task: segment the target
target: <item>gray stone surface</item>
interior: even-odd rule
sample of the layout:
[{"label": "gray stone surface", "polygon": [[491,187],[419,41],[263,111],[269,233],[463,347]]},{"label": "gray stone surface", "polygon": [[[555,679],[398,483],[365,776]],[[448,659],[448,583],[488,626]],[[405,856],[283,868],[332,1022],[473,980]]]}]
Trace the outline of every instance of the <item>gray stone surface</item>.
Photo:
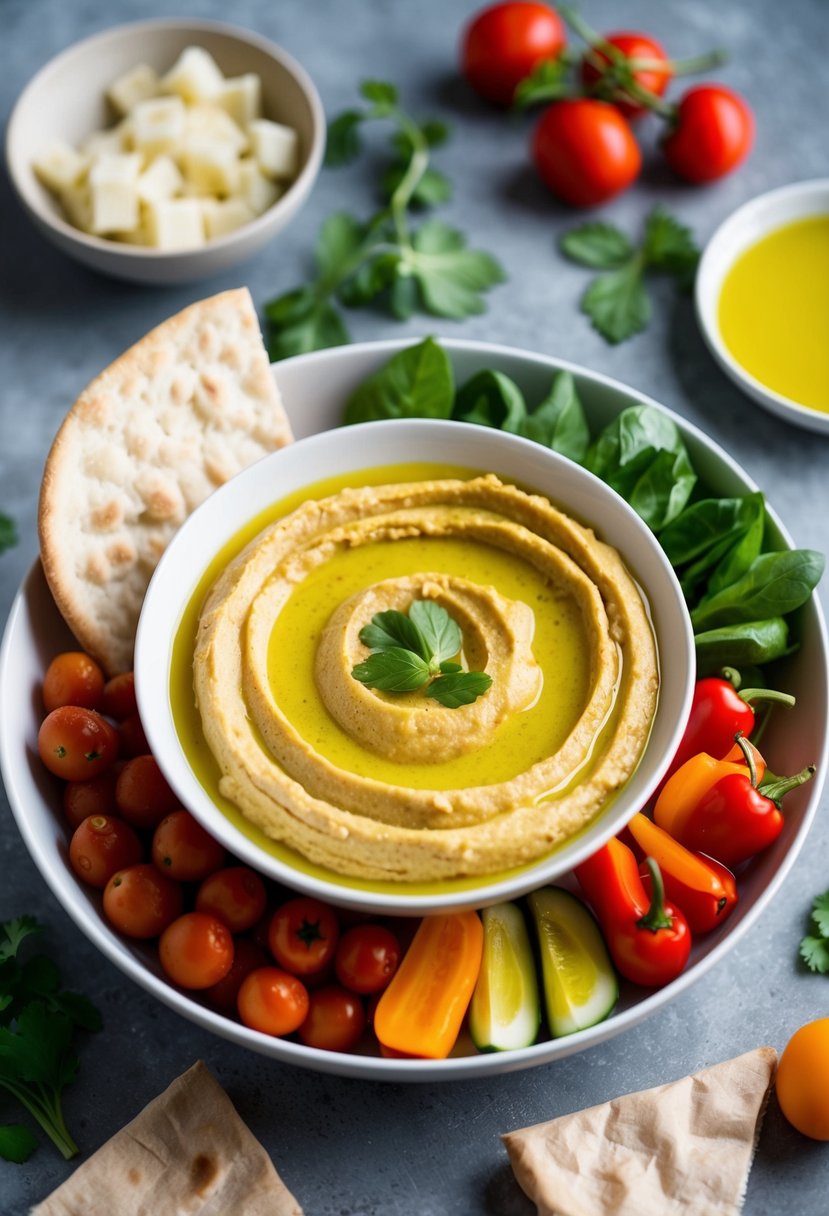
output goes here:
[{"label": "gray stone surface", "polygon": [[[686,996],[623,1037],[560,1063],[492,1081],[411,1088],[342,1081],[271,1064],[206,1034],[158,1004],[105,961],[73,927],[44,884],[24,848],[2,797],[0,808],[0,918],[33,911],[48,924],[48,946],[62,959],[66,974],[102,1007],[106,1031],[84,1047],[80,1077],[66,1095],[67,1116],[85,1152],[99,1145],[198,1056],[209,1062],[311,1216],[525,1216],[531,1209],[512,1179],[498,1133],[682,1075],[765,1042],[781,1048],[801,1023],[829,1012],[829,981],[802,973],[795,961],[812,894],[829,887],[827,800],[806,848],[774,903],[737,949]],[[456,78],[455,49],[462,23],[476,5],[455,0],[292,0],[180,1],[172,7],[129,0],[3,0],[0,112],[5,114],[30,76],[58,50],[108,24],[157,13],[226,17],[259,30],[284,45],[312,72],[329,115],[354,102],[356,81],[367,76],[391,76],[415,110],[439,113],[454,122],[454,138],[438,159],[456,182],[456,198],[444,214],[464,227],[474,243],[499,254],[510,281],[491,295],[490,311],[459,326],[416,320],[404,326],[371,311],[352,317],[355,340],[439,331],[555,353],[618,377],[656,397],[708,431],[757,479],[801,546],[826,546],[828,442],[786,426],[751,406],[716,369],[700,339],[689,302],[655,286],[656,315],[648,333],[616,349],[606,346],[576,310],[585,275],[556,255],[555,236],[574,221],[538,184],[527,161],[528,121],[513,121],[479,106]],[[59,420],[85,382],[150,326],[202,294],[245,282],[258,304],[303,280],[318,224],[335,207],[368,208],[372,182],[363,168],[324,173],[301,217],[258,261],[206,284],[169,290],[136,288],[95,277],[43,243],[17,207],[6,181],[0,183],[3,246],[0,285],[0,505],[20,522],[21,545],[0,559],[0,620],[36,550],[36,498],[44,457]],[[709,189],[696,190],[673,181],[656,156],[654,123],[642,125],[648,155],[641,183],[604,211],[632,233],[653,201],[665,200],[704,240],[735,206],[766,188],[829,173],[825,120],[827,9],[823,0],[794,0],[782,7],[767,0],[662,0],[591,0],[584,8],[599,28],[647,28],[679,55],[722,44],[732,57],[718,76],[748,94],[757,115],[757,144],[743,170]],[[829,1209],[829,1150],[791,1131],[773,1102],[765,1125],[745,1207],[746,1216],[818,1216]],[[0,1212],[20,1216],[72,1169],[46,1146],[23,1168],[0,1162]],[[12,1115],[0,1092],[0,1123]]]}]

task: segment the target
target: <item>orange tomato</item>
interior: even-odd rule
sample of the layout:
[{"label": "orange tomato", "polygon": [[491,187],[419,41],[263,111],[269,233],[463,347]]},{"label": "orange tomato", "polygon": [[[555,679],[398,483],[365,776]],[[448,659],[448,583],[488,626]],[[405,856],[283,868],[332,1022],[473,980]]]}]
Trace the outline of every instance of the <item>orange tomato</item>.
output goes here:
[{"label": "orange tomato", "polygon": [[211,987],[224,978],[231,969],[234,955],[234,943],[229,930],[216,918],[197,912],[191,912],[177,918],[163,931],[159,943],[159,956],[163,969],[173,982],[184,988],[198,990]]},{"label": "orange tomato", "polygon": [[88,780],[67,782],[63,791],[63,808],[66,819],[74,831],[83,820],[92,815],[109,815],[115,812],[115,792],[117,777],[116,763],[99,776]]},{"label": "orange tomato", "polygon": [[81,880],[94,887],[104,888],[117,871],[141,861],[144,849],[132,828],[121,820],[111,816],[93,815],[84,820],[75,831],[69,844],[69,861],[74,872]]},{"label": "orange tomato", "polygon": [[51,711],[41,724],[38,735],[38,749],[40,757],[46,768],[57,776],[70,781],[82,781],[98,776],[111,765],[118,753],[119,739],[114,727],[97,712],[78,706],[61,706]]},{"label": "orange tomato", "polygon": [[149,753],[150,749],[138,712],[118,721],[117,731],[120,742],[120,751],[123,756],[134,757]]},{"label": "orange tomato", "polygon": [[225,859],[224,847],[211,837],[199,823],[186,810],[178,810],[166,816],[157,827],[153,836],[152,851],[153,861],[163,874],[180,881],[201,881],[221,867]]},{"label": "orange tomato", "polygon": [[243,932],[256,924],[265,910],[267,895],[263,881],[256,872],[246,866],[235,866],[216,871],[205,879],[198,891],[195,904],[197,910],[216,916],[235,933]]},{"label": "orange tomato", "polygon": [[231,1016],[236,1013],[238,994],[244,980],[253,971],[268,966],[268,958],[264,950],[247,938],[234,939],[234,957],[232,966],[224,978],[214,985],[202,991],[202,995],[212,1007]]},{"label": "orange tomato", "polygon": [[106,917],[115,928],[126,936],[142,940],[157,937],[183,912],[183,893],[180,885],[160,873],[153,864],[142,863],[117,871],[109,880],[103,893],[103,908]]},{"label": "orange tomato", "polygon": [[154,829],[164,817],[179,807],[178,799],[166,780],[153,756],[148,754],[132,758],[126,762],[118,777],[115,793],[116,804],[122,817],[133,826],[139,828]]},{"label": "orange tomato", "polygon": [[137,713],[137,704],[135,692],[134,675],[131,671],[116,675],[104,685],[101,709],[108,716],[121,721]]},{"label": "orange tomato", "polygon": [[89,709],[99,709],[104,690],[104,674],[99,665],[88,655],[82,652],[65,652],[55,657],[49,665],[44,677],[42,693],[44,706],[47,713],[64,706],[77,706]]},{"label": "orange tomato", "polygon": [[273,915],[269,930],[269,947],[277,963],[293,974],[308,977],[324,971],[333,960],[339,938],[339,925],[333,909],[320,901],[310,897],[297,897],[282,905]]},{"label": "orange tomato", "polygon": [[804,1025],[792,1036],[780,1060],[776,1076],[776,1087],[779,1104],[787,1120],[801,1133],[815,1140],[829,1141],[829,1018],[822,1018]]},{"label": "orange tomato", "polygon": [[239,1015],[245,1025],[260,1032],[276,1036],[286,1035],[298,1029],[307,1016],[309,1005],[308,992],[300,980],[286,972],[274,967],[263,967],[253,971],[244,979],[239,990],[237,1002]]},{"label": "orange tomato", "polygon": [[359,996],[342,988],[331,985],[310,993],[308,1014],[299,1028],[299,1038],[307,1046],[323,1050],[345,1052],[351,1051],[359,1041],[365,1028],[366,1018],[364,1008]]}]

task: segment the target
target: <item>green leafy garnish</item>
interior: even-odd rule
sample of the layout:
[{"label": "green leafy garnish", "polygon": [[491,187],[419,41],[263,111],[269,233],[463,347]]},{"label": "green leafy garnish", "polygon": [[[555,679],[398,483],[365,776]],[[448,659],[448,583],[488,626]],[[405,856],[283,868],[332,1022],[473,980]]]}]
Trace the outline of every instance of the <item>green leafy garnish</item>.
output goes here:
[{"label": "green leafy garnish", "polygon": [[810,917],[818,933],[804,937],[800,944],[799,953],[809,969],[820,974],[829,974],[829,890],[813,899]]},{"label": "green leafy garnish", "polygon": [[821,895],[817,896],[813,902],[811,916],[813,921],[817,927],[819,932],[822,937],[829,939],[829,890]]},{"label": "green leafy garnish", "polygon": [[752,561],[746,572],[733,583],[705,596],[690,614],[695,631],[786,615],[804,604],[823,574],[825,559],[820,552],[809,550],[792,550],[784,552],[762,554]]},{"label": "green leafy garnish", "polygon": [[[0,925],[0,1086],[19,1102],[40,1125],[67,1159],[79,1152],[65,1124],[61,1104],[61,1092],[76,1076],[78,1062],[72,1046],[77,1030],[96,1030],[100,1028],[100,1016],[92,1004],[82,996],[61,990],[59,969],[46,955],[36,955],[23,962],[19,957],[20,946],[29,936],[41,930],[32,917],[21,917]],[[8,1126],[0,1128],[0,1155],[13,1162],[26,1160],[37,1141],[26,1127]]]},{"label": "green leafy garnish", "polygon": [[13,520],[8,516],[0,512],[0,554],[16,545],[18,541],[18,536],[16,526]]},{"label": "green leafy garnish", "polygon": [[369,377],[356,389],[347,402],[344,421],[350,424],[389,418],[448,418],[452,410],[454,398],[454,377],[451,364],[443,348],[430,337],[422,342],[401,351],[376,373]]},{"label": "green leafy garnish", "polygon": [[648,216],[641,245],[637,250],[621,230],[603,222],[591,222],[564,234],[560,241],[560,250],[570,259],[584,266],[610,272],[593,280],[582,297],[581,307],[599,333],[611,344],[620,343],[646,327],[652,315],[652,305],[645,283],[645,272],[668,274],[681,290],[688,290],[692,284],[700,254],[689,231],[661,207],[657,206]]},{"label": "green leafy garnish", "polygon": [[359,638],[372,652],[366,660],[352,668],[352,676],[366,686],[389,692],[414,692],[427,685],[426,694],[449,708],[471,704],[491,686],[492,680],[485,672],[465,672],[459,663],[451,661],[460,651],[462,644],[461,630],[445,608],[431,600],[415,600],[406,615],[394,609],[374,614],[371,622],[361,629]]},{"label": "green leafy garnish", "polygon": [[396,88],[385,81],[364,81],[359,91],[367,106],[347,110],[329,124],[326,164],[339,167],[353,162],[362,152],[362,134],[365,124],[378,121],[392,124],[392,158],[382,173],[383,207],[364,221],[344,212],[330,216],[321,228],[316,247],[316,274],[310,283],[271,300],[265,307],[269,354],[275,360],[350,341],[339,307],[354,308],[384,302],[393,316],[405,320],[417,311],[456,320],[485,311],[484,294],[506,277],[499,263],[487,253],[467,248],[465,235],[452,227],[429,218],[413,229],[410,213],[449,201],[452,190],[448,178],[430,164],[431,152],[448,138],[448,126],[432,119],[419,123],[400,107]]}]

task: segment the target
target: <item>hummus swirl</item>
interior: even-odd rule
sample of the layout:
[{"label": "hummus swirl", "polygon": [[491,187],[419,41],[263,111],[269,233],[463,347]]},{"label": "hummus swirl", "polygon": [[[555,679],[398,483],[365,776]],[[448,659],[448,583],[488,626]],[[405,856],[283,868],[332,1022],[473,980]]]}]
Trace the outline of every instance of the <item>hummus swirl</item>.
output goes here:
[{"label": "hummus swirl", "polygon": [[[201,612],[194,658],[194,686],[205,737],[222,773],[220,789],[255,825],[320,865],[350,877],[418,882],[492,873],[537,860],[589,822],[633,773],[645,745],[656,704],[658,677],[654,640],[643,599],[616,551],[538,495],[530,495],[489,475],[468,481],[449,479],[350,489],[304,505],[265,529],[226,569],[212,589]],[[449,539],[514,555],[574,604],[585,640],[585,696],[562,744],[509,779],[452,788],[428,788],[429,766],[499,744],[499,729],[536,704],[544,677],[533,651],[535,615],[531,606],[458,573],[431,570],[375,581],[338,603],[318,638],[313,638],[315,690],[331,721],[366,753],[360,774],[331,760],[320,741],[305,737],[275,694],[269,657],[275,625],[286,604],[309,580],[325,578],[339,555],[412,538]],[[451,709],[422,694],[386,694],[358,683],[350,672],[369,654],[358,635],[375,613],[391,609],[406,612],[415,599],[433,600],[445,608],[462,629],[462,665],[492,675],[492,687],[472,704]],[[421,788],[372,776],[371,756],[418,768],[428,777]]]}]

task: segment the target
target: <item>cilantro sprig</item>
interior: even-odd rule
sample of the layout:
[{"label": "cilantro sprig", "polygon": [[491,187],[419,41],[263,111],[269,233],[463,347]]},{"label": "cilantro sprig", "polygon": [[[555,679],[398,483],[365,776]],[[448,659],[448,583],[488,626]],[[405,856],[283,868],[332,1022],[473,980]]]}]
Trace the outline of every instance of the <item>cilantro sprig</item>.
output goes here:
[{"label": "cilantro sprig", "polygon": [[493,679],[484,672],[464,671],[456,659],[462,644],[461,630],[457,623],[441,605],[429,600],[414,600],[406,614],[393,610],[376,613],[359,634],[360,639],[371,652],[368,659],[352,668],[352,676],[366,686],[389,692],[413,692],[425,687],[425,694],[448,708],[455,708],[472,703],[490,688]]},{"label": "cilantro sprig", "polygon": [[811,920],[817,930],[816,934],[804,937],[800,945],[800,956],[811,971],[821,974],[829,974],[829,890],[814,899],[811,912]]},{"label": "cilantro sprig", "polygon": [[345,212],[334,213],[323,222],[316,246],[317,274],[310,282],[270,301],[265,307],[270,357],[273,361],[350,341],[339,305],[351,309],[384,302],[394,317],[405,321],[417,311],[456,320],[485,311],[484,294],[506,277],[499,263],[487,253],[467,248],[464,234],[439,220],[427,219],[413,228],[412,213],[448,201],[453,191],[448,178],[430,163],[432,150],[449,138],[446,124],[432,120],[419,123],[400,107],[396,88],[387,82],[365,81],[359,91],[367,106],[346,110],[329,125],[326,164],[333,167],[351,164],[362,152],[362,132],[367,123],[390,123],[392,156],[383,173],[380,188],[384,205],[365,221]]},{"label": "cilantro sprig", "polygon": [[[59,969],[47,955],[35,955],[22,962],[19,956],[22,944],[41,929],[33,917],[22,917],[0,924],[0,1085],[30,1113],[67,1160],[79,1151],[66,1126],[61,1105],[61,1090],[75,1078],[79,1063],[72,1044],[77,1030],[96,1031],[102,1022],[97,1010],[84,996],[61,990]],[[12,1124],[0,1127],[0,1157],[17,1162],[25,1161],[38,1143],[28,1126]]]},{"label": "cilantro sprig", "polygon": [[14,520],[4,513],[0,512],[0,554],[16,545],[18,541],[18,535]]},{"label": "cilantro sprig", "polygon": [[563,235],[560,242],[561,251],[571,260],[589,268],[610,272],[594,278],[582,296],[581,307],[599,333],[611,344],[618,344],[644,329],[651,319],[652,306],[645,282],[646,273],[662,273],[672,278],[680,290],[690,290],[700,254],[689,229],[682,225],[663,208],[657,205],[647,218],[642,241],[637,249],[621,230],[605,222],[589,222]]}]

